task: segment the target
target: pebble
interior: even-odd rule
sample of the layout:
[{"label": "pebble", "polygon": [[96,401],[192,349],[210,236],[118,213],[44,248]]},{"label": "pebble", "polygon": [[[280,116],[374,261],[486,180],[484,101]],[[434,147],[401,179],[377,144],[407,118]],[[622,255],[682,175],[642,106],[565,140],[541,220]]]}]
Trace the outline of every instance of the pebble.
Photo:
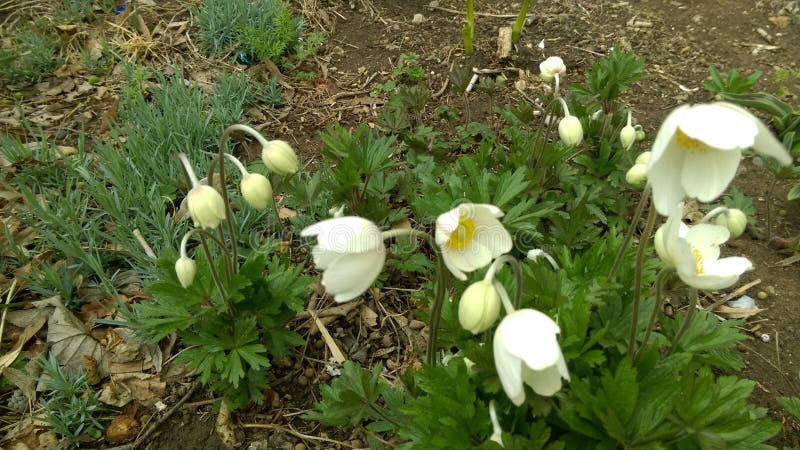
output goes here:
[{"label": "pebble", "polygon": [[757,297],[761,300],[765,300],[768,296],[768,294],[767,293],[763,291],[759,291],[757,294]]},{"label": "pebble", "polygon": [[313,368],[311,367],[309,367],[305,369],[304,374],[306,377],[310,379],[314,377],[315,372]]},{"label": "pebble", "polygon": [[421,14],[418,13],[414,15],[412,21],[413,24],[419,24],[425,22],[425,17]]},{"label": "pebble", "polygon": [[775,295],[776,294],[776,290],[774,286],[773,285],[769,285],[766,289],[766,292],[771,295]]},{"label": "pebble", "polygon": [[306,450],[306,448],[305,444],[301,443],[299,443],[294,446],[294,450]]}]

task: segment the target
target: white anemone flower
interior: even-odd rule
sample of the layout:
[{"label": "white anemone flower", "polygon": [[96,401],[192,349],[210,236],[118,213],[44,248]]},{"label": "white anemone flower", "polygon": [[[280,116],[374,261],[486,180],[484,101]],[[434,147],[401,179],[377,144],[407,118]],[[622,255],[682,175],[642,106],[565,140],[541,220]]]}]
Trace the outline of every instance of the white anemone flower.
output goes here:
[{"label": "white anemone flower", "polygon": [[727,227],[703,223],[687,227],[681,220],[682,204],[674,209],[666,224],[656,233],[655,242],[657,252],[663,261],[670,267],[674,266],[679,277],[686,284],[697,289],[710,290],[725,289],[735,284],[743,273],[752,269],[752,263],[745,257],[732,257],[720,258],[720,246],[729,239],[730,233]]},{"label": "white anemone flower", "polygon": [[670,208],[687,196],[706,202],[714,200],[725,190],[735,175],[741,158],[741,151],[751,147],[758,153],[775,158],[780,163],[787,166],[792,160],[785,148],[774,136],[765,124],[745,109],[726,102],[716,102],[711,104],[684,105],[671,112],[660,128],[652,148],[652,155],[648,163],[648,178],[652,186],[654,204],[659,214],[668,215]]},{"label": "white anemone flower", "polygon": [[537,395],[552,396],[561,389],[562,378],[569,381],[569,373],[556,336],[560,331],[558,326],[547,314],[531,309],[520,309],[505,316],[495,332],[493,345],[495,365],[503,388],[508,397],[515,405],[520,406],[525,400],[524,384],[531,387]]},{"label": "white anemone flower", "polygon": [[493,259],[511,250],[513,243],[511,236],[498,219],[503,216],[503,212],[495,205],[465,203],[439,216],[436,221],[435,240],[441,251],[446,266],[455,277],[461,280],[467,280],[465,272],[471,272],[490,264]]},{"label": "white anemone flower", "polygon": [[317,236],[317,244],[312,250],[312,255],[315,265],[323,271],[322,284],[328,293],[332,294],[336,302],[347,302],[361,295],[370,287],[382,270],[386,255],[386,251],[380,231],[376,224],[364,218],[352,216],[347,216],[326,220],[312,225],[301,231],[301,237]]}]

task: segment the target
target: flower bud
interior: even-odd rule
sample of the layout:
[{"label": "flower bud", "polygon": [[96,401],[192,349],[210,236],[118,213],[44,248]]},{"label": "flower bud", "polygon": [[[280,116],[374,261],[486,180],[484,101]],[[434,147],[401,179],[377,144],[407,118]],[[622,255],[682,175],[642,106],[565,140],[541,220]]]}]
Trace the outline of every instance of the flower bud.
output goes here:
[{"label": "flower bud", "polygon": [[622,145],[624,149],[630,148],[636,139],[636,132],[635,128],[630,125],[626,125],[620,132],[620,140]]},{"label": "flower bud", "polygon": [[640,129],[637,129],[636,132],[636,140],[638,141],[642,141],[645,139],[646,135],[644,131]]},{"label": "flower bud", "polygon": [[554,56],[548,58],[540,64],[540,75],[543,80],[550,82],[554,80],[556,74],[562,77],[566,74],[566,67],[563,61],[560,57]]},{"label": "flower bud", "polygon": [[664,264],[665,268],[673,268],[674,264],[673,260],[666,248],[666,244],[664,238],[664,234],[666,226],[662,225],[656,232],[654,236],[654,246],[657,254]]},{"label": "flower bud", "polygon": [[727,227],[730,233],[730,239],[733,239],[741,235],[744,231],[747,225],[747,217],[740,209],[731,208],[715,217],[713,221],[716,225]]},{"label": "flower bud", "polygon": [[182,256],[175,262],[175,272],[180,283],[184,288],[188,288],[192,283],[196,273],[196,264],[194,260],[186,256]]},{"label": "flower bud", "polygon": [[459,308],[458,315],[461,326],[474,334],[480,333],[490,328],[497,319],[499,314],[501,303],[499,295],[490,282],[484,281],[478,281],[469,286],[463,293],[459,303]]},{"label": "flower bud", "polygon": [[626,172],[626,179],[627,183],[634,187],[638,188],[644,185],[647,179],[647,166],[644,164],[635,164]]},{"label": "flower bud", "polygon": [[248,204],[255,209],[262,210],[266,208],[272,200],[272,188],[268,179],[263,175],[255,173],[249,173],[242,178],[240,186],[241,192],[243,197]]},{"label": "flower bud", "polygon": [[636,159],[635,160],[635,164],[642,164],[646,165],[649,161],[651,154],[649,150],[638,155]]},{"label": "flower bud", "polygon": [[190,190],[186,198],[188,205],[188,209],[196,227],[205,228],[216,228],[221,221],[225,219],[225,204],[220,194],[213,188],[207,185],[202,185],[198,184]]},{"label": "flower bud", "polygon": [[577,146],[582,142],[583,136],[583,129],[580,120],[576,117],[571,115],[567,115],[559,122],[558,129],[561,140],[568,146]]},{"label": "flower bud", "polygon": [[289,144],[281,140],[271,140],[262,148],[262,158],[265,165],[269,170],[280,175],[291,175],[295,173],[299,170],[299,162],[296,154]]}]

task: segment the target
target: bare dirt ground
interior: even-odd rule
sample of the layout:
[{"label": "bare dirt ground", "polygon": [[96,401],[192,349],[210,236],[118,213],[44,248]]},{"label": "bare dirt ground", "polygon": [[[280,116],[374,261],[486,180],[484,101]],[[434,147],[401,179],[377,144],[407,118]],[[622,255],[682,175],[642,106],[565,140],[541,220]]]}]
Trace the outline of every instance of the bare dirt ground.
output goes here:
[{"label": "bare dirt ground", "polygon": [[[520,6],[512,1],[476,2],[476,54],[465,56],[460,35],[464,2],[443,0],[431,7],[428,1],[354,0],[301,0],[292,6],[305,15],[308,31],[327,31],[330,36],[320,55],[303,70],[319,73],[315,83],[285,79],[293,88],[287,105],[275,111],[266,106],[250,109],[247,119],[268,136],[289,140],[305,160],[317,158],[317,130],[334,121],[348,124],[373,123],[382,100],[368,96],[378,83],[387,82],[402,53],[418,53],[432,93],[443,89],[452,63],[503,71],[512,83],[495,104],[513,104],[525,99],[512,85],[522,69],[538,73],[538,63],[549,55],[562,56],[568,67],[566,84],[582,82],[584,69],[615,45],[645,57],[651,78],[632,89],[626,97],[650,139],[669,110],[680,104],[710,101],[714,96],[701,87],[711,65],[747,73],[758,70],[765,73],[758,87],[773,92],[781,86],[775,80],[776,68],[796,69],[800,56],[800,18],[796,1],[681,0],[533,2],[530,11],[532,18],[508,61],[495,58],[498,27],[510,25]],[[783,433],[772,442],[777,446],[800,446],[800,427],[776,402],[774,397],[800,395],[800,321],[800,277],[797,264],[781,264],[798,246],[786,246],[776,239],[800,236],[800,205],[784,201],[790,184],[778,183],[770,194],[770,173],[748,161],[733,184],[751,198],[758,211],[757,227],[735,242],[734,250],[751,258],[756,268],[742,279],[741,284],[761,280],[745,293],[755,298],[762,290],[767,296],[757,302],[764,311],[750,318],[742,328],[753,336],[740,346],[747,365],[740,375],[758,381],[753,401],[770,409],[770,416],[783,423]],[[331,379],[323,368],[330,354],[301,318],[292,324],[305,334],[309,344],[291,358],[277,362],[267,404],[236,415],[244,448],[364,448],[364,430],[321,429],[298,418],[318,400],[319,385]],[[81,126],[100,140],[109,133],[105,121],[113,119],[122,77],[110,77],[76,96],[86,75],[68,70],[38,86],[2,87],[2,97],[9,99],[23,91],[26,116],[40,119],[46,135],[69,146]],[[375,296],[356,304],[328,326],[340,347],[347,350],[347,357],[368,364],[381,360],[391,372],[415,363],[414,346],[419,344],[419,327],[403,298],[388,294],[380,303]],[[179,31],[167,29],[150,48],[141,48],[137,58],[161,69],[174,64],[184,69],[189,79],[203,83],[210,69],[229,62],[208,59],[195,49],[188,2],[165,1],[154,7],[141,6],[149,28],[189,20],[188,27]],[[210,409],[207,394],[199,392],[160,431],[146,448],[161,449],[224,448],[213,433],[214,414]],[[485,98],[476,93],[466,99],[472,106],[473,120],[489,113]],[[362,305],[376,313],[384,328],[371,328],[361,317]],[[463,98],[445,89],[437,103],[461,106]],[[23,129],[6,120],[2,131],[28,139]],[[790,86],[788,101],[798,105],[798,88]],[[317,310],[330,305],[327,300],[313,296]],[[96,25],[112,31],[113,16]],[[532,98],[543,85],[534,83],[526,93]],[[413,23],[414,14],[423,14],[423,20]],[[132,42],[134,35],[120,35]],[[74,86],[62,86],[70,78]],[[771,227],[767,232],[768,207]]]}]

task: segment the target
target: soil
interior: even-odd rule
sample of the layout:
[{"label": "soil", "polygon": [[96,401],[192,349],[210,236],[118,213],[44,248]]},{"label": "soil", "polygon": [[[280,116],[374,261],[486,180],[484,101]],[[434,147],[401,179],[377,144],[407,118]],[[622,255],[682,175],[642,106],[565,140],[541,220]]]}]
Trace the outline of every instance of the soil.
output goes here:
[{"label": "soil", "polygon": [[[305,160],[317,158],[318,131],[331,122],[374,124],[380,100],[367,95],[378,84],[389,80],[402,53],[418,53],[432,92],[441,90],[453,63],[502,71],[512,83],[495,104],[516,103],[525,99],[512,85],[522,69],[538,73],[538,63],[548,56],[562,56],[568,67],[565,84],[582,82],[584,69],[615,45],[645,57],[651,78],[633,87],[625,96],[650,139],[669,110],[680,104],[710,101],[714,96],[701,87],[712,64],[724,71],[734,68],[745,74],[758,70],[765,74],[758,86],[767,91],[788,88],[790,102],[797,106],[798,88],[775,81],[776,68],[796,69],[800,56],[800,18],[796,1],[690,0],[590,1],[534,2],[530,8],[531,18],[509,60],[499,60],[495,55],[498,27],[510,25],[520,6],[516,1],[476,2],[475,55],[465,56],[461,40],[463,1],[441,0],[431,9],[428,1],[358,0],[300,0],[292,5],[306,16],[307,31],[326,31],[330,36],[320,55],[301,69],[320,74],[316,83],[285,79],[294,89],[288,105],[275,111],[265,106],[250,109],[247,119],[268,136],[289,140]],[[733,184],[751,198],[757,210],[756,224],[727,250],[748,256],[756,266],[740,282],[761,281],[746,292],[765,310],[748,319],[742,327],[751,337],[740,345],[746,364],[740,375],[758,382],[752,400],[769,409],[770,416],[783,424],[783,432],[771,442],[777,446],[800,446],[800,425],[777,404],[775,396],[800,396],[800,328],[800,278],[797,263],[781,264],[799,248],[780,240],[800,236],[800,204],[784,201],[791,182],[778,182],[770,192],[771,174],[748,159]],[[237,424],[281,423],[271,430],[242,426],[244,448],[292,448],[301,443],[308,448],[365,447],[364,431],[317,428],[299,418],[319,398],[319,384],[330,380],[325,366],[329,356],[321,339],[313,337],[308,321],[298,320],[292,323],[307,336],[309,345],[277,365],[266,405],[237,415]],[[368,364],[379,360],[392,372],[417,363],[413,348],[423,339],[408,304],[390,295],[378,302],[379,293],[372,293],[327,327],[347,357]],[[153,449],[224,448],[212,431],[215,415],[206,405],[186,408],[165,424],[147,447]],[[115,83],[107,82],[108,93],[81,103],[80,110],[46,125],[44,132],[68,145],[81,125],[99,137],[108,132],[103,120],[113,116]],[[194,78],[225,61],[211,60],[197,52],[190,40],[172,39],[148,56],[150,64],[162,70],[175,62]],[[148,26],[191,19],[186,2],[165,1],[154,7],[141,6]],[[474,120],[489,114],[486,98],[475,92],[468,97]],[[461,106],[462,97],[445,90],[437,103]],[[535,78],[526,94],[533,99],[545,86]],[[364,316],[371,310],[385,327],[371,328]],[[41,112],[41,102],[22,102],[32,117]],[[76,106],[56,97],[52,101],[68,111]],[[7,125],[6,133],[23,136],[23,129]],[[315,295],[311,302],[320,307],[329,303]],[[190,402],[206,400],[209,394],[199,393]],[[423,14],[423,20],[415,24],[414,14]],[[759,28],[768,34],[769,42],[758,32]],[[48,80],[53,87],[62,80]],[[2,95],[13,96],[6,87]]]}]

